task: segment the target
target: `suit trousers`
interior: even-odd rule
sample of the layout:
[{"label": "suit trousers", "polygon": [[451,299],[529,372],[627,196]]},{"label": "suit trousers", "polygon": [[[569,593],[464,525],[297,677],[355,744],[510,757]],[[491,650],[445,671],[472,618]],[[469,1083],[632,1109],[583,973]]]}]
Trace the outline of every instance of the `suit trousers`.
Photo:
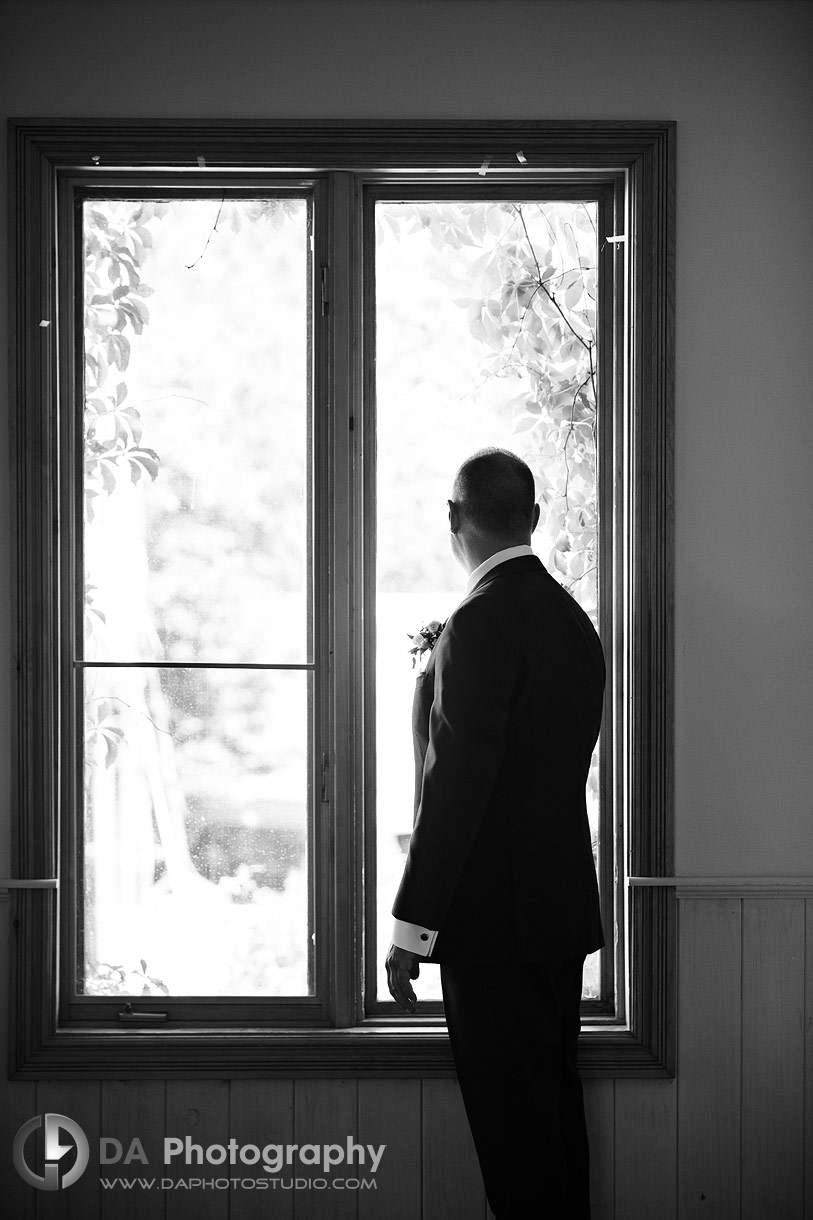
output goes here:
[{"label": "suit trousers", "polygon": [[519,963],[440,963],[445,1013],[458,1078],[491,1209],[498,1220],[589,1220],[589,1152],[581,1083],[575,1062],[580,1024],[579,1011],[585,955],[580,956]]}]

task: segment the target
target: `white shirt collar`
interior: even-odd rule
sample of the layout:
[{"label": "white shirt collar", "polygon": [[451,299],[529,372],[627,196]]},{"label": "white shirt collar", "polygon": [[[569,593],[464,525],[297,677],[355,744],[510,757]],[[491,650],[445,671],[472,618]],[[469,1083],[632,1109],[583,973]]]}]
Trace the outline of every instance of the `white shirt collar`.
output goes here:
[{"label": "white shirt collar", "polygon": [[521,544],[501,550],[493,554],[469,574],[466,586],[466,597],[470,594],[481,579],[494,568],[505,561],[522,556],[534,555],[532,547],[526,544]]}]

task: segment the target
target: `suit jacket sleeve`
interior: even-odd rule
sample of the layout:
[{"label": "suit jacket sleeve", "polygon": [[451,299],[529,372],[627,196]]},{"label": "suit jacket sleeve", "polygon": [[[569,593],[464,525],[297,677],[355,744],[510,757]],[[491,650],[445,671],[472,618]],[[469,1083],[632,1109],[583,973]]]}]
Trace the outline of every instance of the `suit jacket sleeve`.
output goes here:
[{"label": "suit jacket sleeve", "polygon": [[477,834],[503,759],[511,697],[512,671],[510,642],[501,638],[499,622],[491,617],[481,598],[474,598],[462,604],[449,619],[434,652],[434,692],[420,798],[403,876],[392,910],[396,918],[440,930]]}]

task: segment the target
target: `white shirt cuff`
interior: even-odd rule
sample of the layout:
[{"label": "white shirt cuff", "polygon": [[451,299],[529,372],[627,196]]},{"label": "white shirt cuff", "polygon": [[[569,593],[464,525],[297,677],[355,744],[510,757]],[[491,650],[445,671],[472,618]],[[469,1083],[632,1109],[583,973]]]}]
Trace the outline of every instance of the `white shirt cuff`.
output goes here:
[{"label": "white shirt cuff", "polygon": [[430,954],[434,945],[437,935],[437,930],[433,930],[398,919],[393,919],[392,944],[419,955],[425,956]]}]

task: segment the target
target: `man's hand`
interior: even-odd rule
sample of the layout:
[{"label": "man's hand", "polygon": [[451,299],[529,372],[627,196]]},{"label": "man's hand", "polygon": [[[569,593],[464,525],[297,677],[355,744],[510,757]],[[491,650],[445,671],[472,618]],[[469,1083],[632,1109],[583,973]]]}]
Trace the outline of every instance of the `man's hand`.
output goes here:
[{"label": "man's hand", "polygon": [[386,960],[389,993],[402,1009],[414,1015],[417,1005],[417,998],[409,980],[419,978],[419,956],[391,943]]}]

